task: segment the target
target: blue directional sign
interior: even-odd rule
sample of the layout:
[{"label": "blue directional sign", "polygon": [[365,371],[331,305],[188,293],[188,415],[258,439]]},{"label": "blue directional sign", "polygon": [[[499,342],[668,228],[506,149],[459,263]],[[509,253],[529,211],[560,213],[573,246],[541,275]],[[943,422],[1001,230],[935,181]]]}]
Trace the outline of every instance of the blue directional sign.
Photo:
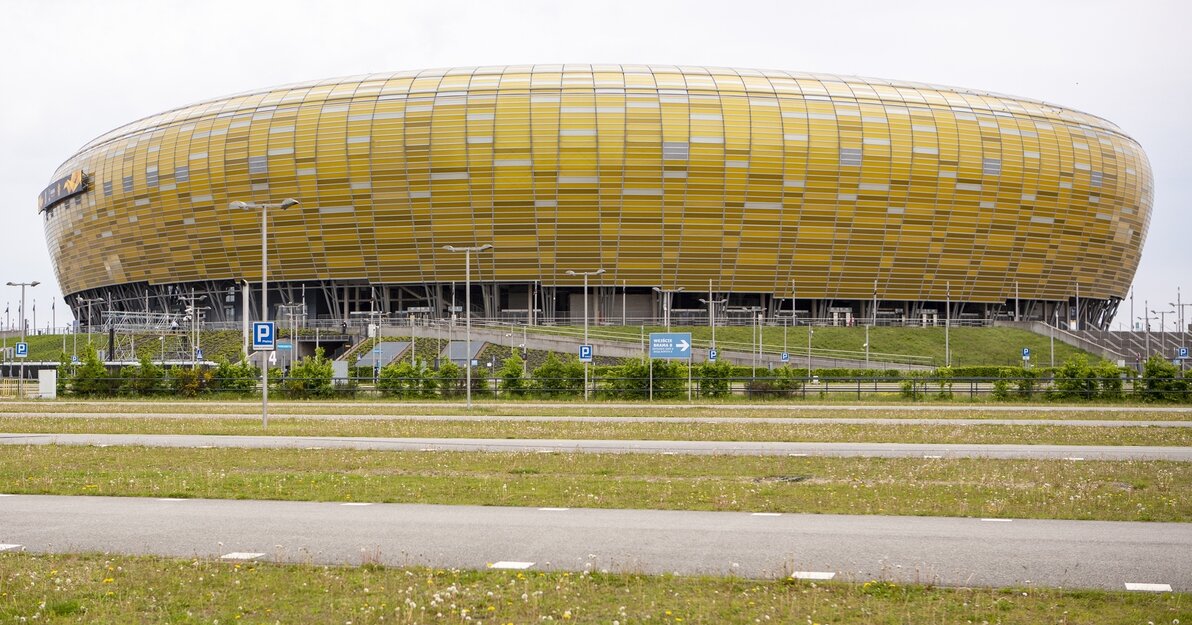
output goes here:
[{"label": "blue directional sign", "polygon": [[1189,349],[1186,347],[1179,347],[1177,350],[1177,358],[1182,359],[1187,359],[1189,356]]},{"label": "blue directional sign", "polygon": [[650,333],[650,357],[666,359],[687,359],[691,357],[691,333]]},{"label": "blue directional sign", "polygon": [[579,346],[579,353],[578,353],[580,362],[588,363],[593,361],[593,346],[589,344],[584,344]]},{"label": "blue directional sign", "polygon": [[380,347],[375,347],[372,351],[373,354],[380,354],[382,351]]},{"label": "blue directional sign", "polygon": [[76,355],[72,355],[71,360],[72,364],[78,364],[80,361],[79,357]]},{"label": "blue directional sign", "polygon": [[271,351],[275,350],[275,324],[272,322],[254,322],[252,335],[253,339],[253,347],[254,351]]},{"label": "blue directional sign", "polygon": [[203,353],[201,348],[200,348],[196,350],[196,360],[202,360],[203,358]]},{"label": "blue directional sign", "polygon": [[718,349],[710,349],[708,355],[708,360],[713,362],[717,360],[718,354]]},{"label": "blue directional sign", "polygon": [[1022,356],[1023,360],[1029,360],[1030,358],[1031,353],[1030,348],[1026,347],[1022,348]]},{"label": "blue directional sign", "polygon": [[288,350],[293,348],[293,344],[286,342],[278,342],[276,345],[277,349],[282,350]]},{"label": "blue directional sign", "polygon": [[19,358],[26,358],[28,355],[28,342],[17,342],[15,345],[15,356]]},{"label": "blue directional sign", "polygon": [[790,358],[790,356],[788,352],[782,352],[780,358],[781,362],[789,362]]}]

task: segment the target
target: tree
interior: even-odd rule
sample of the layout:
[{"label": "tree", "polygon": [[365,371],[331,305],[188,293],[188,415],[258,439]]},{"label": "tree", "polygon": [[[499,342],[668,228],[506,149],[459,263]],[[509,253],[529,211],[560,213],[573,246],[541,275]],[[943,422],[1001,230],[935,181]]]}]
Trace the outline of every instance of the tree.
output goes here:
[{"label": "tree", "polygon": [[149,356],[145,355],[141,359],[137,367],[124,367],[121,371],[121,382],[120,393],[126,395],[146,397],[155,395],[165,390],[165,371],[151,360]]},{"label": "tree", "polygon": [[236,363],[230,363],[226,358],[220,357],[217,361],[217,366],[213,373],[211,387],[213,391],[243,395],[251,394],[256,390],[260,373],[259,369],[244,359]]},{"label": "tree", "polygon": [[457,397],[464,394],[466,381],[464,369],[450,360],[442,361],[442,363],[437,373],[437,384],[442,396],[446,398]]},{"label": "tree", "polygon": [[88,345],[85,349],[81,365],[77,367],[71,381],[71,386],[74,394],[85,397],[108,396],[114,394],[116,380],[112,379],[104,363],[99,360],[98,355],[93,346]]},{"label": "tree", "polygon": [[1068,359],[1054,374],[1055,397],[1063,399],[1094,399],[1098,393],[1098,384],[1096,371],[1089,364],[1086,357],[1082,354],[1078,354]]},{"label": "tree", "polygon": [[423,374],[420,362],[418,367],[405,360],[399,363],[392,363],[382,368],[378,378],[378,389],[383,395],[405,399],[416,397],[419,393],[422,385]]},{"label": "tree", "polygon": [[706,398],[722,398],[731,395],[731,379],[734,368],[731,364],[723,360],[716,361],[705,361],[696,369],[700,396]]}]

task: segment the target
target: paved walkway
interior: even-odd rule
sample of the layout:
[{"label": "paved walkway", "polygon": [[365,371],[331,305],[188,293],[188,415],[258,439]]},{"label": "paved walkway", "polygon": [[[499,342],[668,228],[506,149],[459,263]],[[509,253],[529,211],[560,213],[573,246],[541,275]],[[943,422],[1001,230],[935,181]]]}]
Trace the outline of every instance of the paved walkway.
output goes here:
[{"label": "paved walkway", "polygon": [[401,451],[479,451],[488,452],[696,454],[867,457],[977,458],[1092,460],[1157,460],[1192,461],[1192,447],[1032,445],[766,442],[708,441],[533,439],[418,438],[205,435],[0,433],[0,445],[128,445],[189,448],[219,447],[224,448],[261,448],[344,449]]},{"label": "paved walkway", "polygon": [[784,577],[794,573],[809,579],[888,580],[956,586],[1033,586],[1126,589],[1128,584],[1153,584],[1178,591],[1191,591],[1192,524],[821,515],[586,509],[550,509],[388,504],[38,496],[0,496],[0,547],[38,552],[98,551],[183,557],[218,557],[357,565],[366,559],[392,566],[418,565],[480,569],[496,564],[511,568],[723,575],[764,578]]}]

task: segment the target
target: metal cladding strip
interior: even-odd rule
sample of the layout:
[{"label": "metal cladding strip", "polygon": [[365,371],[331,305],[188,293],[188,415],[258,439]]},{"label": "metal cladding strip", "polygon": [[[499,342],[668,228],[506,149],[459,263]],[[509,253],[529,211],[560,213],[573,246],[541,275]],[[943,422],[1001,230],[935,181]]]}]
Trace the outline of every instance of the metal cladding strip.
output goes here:
[{"label": "metal cladding strip", "polygon": [[191,499],[184,507],[151,498],[30,495],[4,499],[0,506],[0,539],[33,552],[102,552],[194,558],[249,557],[278,562],[312,562],[320,564],[359,564],[362,551],[386,566],[425,566],[476,569],[532,566],[537,570],[598,571],[785,578],[796,572],[848,581],[884,580],[958,586],[1037,586],[1120,589],[1127,583],[1165,584],[1180,592],[1192,591],[1192,573],[1185,556],[1192,551],[1192,524],[1014,519],[1013,523],[987,523],[975,518],[905,517],[790,514],[759,519],[748,512],[722,512],[584,509],[546,513],[535,508],[391,504],[346,509],[337,502],[305,502]]},{"label": "metal cladding strip", "polygon": [[0,433],[0,444],[21,445],[114,445],[187,448],[270,448],[386,450],[393,451],[471,451],[494,452],[688,454],[727,455],[795,455],[849,457],[914,457],[935,459],[966,458],[1036,459],[1151,460],[1192,461],[1192,447],[1134,446],[1000,445],[960,444],[761,442],[713,441],[520,439],[324,437],[116,434],[36,434]]}]

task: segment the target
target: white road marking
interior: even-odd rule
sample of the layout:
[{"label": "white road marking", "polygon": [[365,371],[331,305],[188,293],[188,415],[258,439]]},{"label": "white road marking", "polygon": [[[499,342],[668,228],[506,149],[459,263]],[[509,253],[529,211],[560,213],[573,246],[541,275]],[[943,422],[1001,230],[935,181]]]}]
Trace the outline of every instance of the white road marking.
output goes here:
[{"label": "white road marking", "polygon": [[940,455],[924,455],[923,458],[926,459],[940,459],[943,457]]},{"label": "white road marking", "polygon": [[265,556],[265,553],[243,552],[233,552],[221,556],[221,560],[251,560]]},{"label": "white road marking", "polygon": [[1013,519],[993,518],[982,518],[981,521],[986,522],[1011,522]]},{"label": "white road marking", "polygon": [[340,504],[342,506],[367,506],[374,505],[370,502],[345,502]]},{"label": "white road marking", "polygon": [[537,509],[540,511],[567,511],[570,509],[563,507],[542,507]]},{"label": "white road marking", "polygon": [[183,498],[159,498],[156,500],[164,502],[170,502],[187,501],[187,499]]},{"label": "white road marking", "polygon": [[807,457],[808,455],[809,454],[803,453],[790,453],[789,452],[788,457]]},{"label": "white road marking", "polygon": [[23,546],[19,544],[4,544],[0,543],[0,552],[2,552],[21,548]]},{"label": "white road marking", "polygon": [[756,513],[751,513],[751,516],[776,517],[781,515],[781,513],[767,512],[754,512]]},{"label": "white road marking", "polygon": [[534,565],[534,562],[508,561],[499,561],[488,565],[488,568],[495,569],[501,569],[524,570],[529,568]]},{"label": "white road marking", "polygon": [[797,571],[792,573],[791,577],[802,580],[829,580],[833,579],[836,573],[834,572]]},{"label": "white road marking", "polygon": [[1081,461],[1085,459],[1082,457],[1065,457],[1062,459],[1072,461]]},{"label": "white road marking", "polygon": [[16,494],[2,493],[0,493],[0,497],[8,497],[17,496]]},{"label": "white road marking", "polygon": [[1157,592],[1172,592],[1172,588],[1169,584],[1149,583],[1125,583],[1126,590],[1134,591]]}]

